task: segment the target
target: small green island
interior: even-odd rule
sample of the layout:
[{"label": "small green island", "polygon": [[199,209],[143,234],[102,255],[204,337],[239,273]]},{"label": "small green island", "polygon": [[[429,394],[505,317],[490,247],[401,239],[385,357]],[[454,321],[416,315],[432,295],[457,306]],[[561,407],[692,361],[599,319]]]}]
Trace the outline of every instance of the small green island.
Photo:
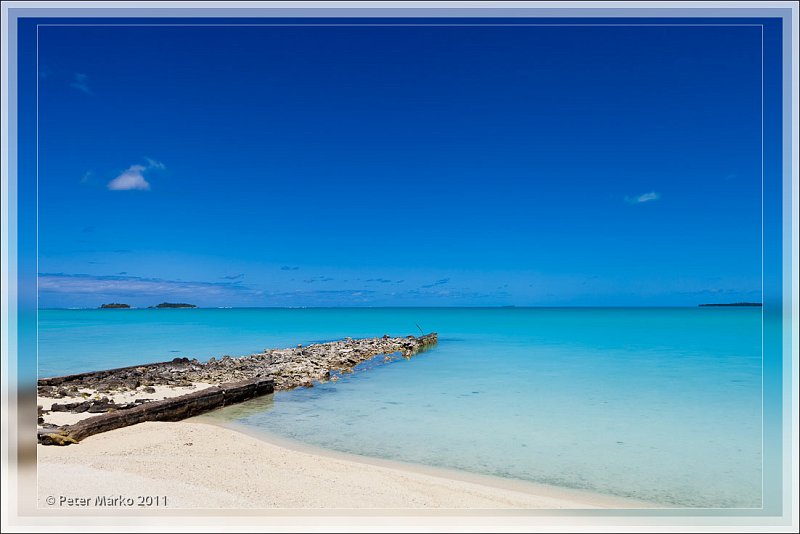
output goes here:
[{"label": "small green island", "polygon": [[132,307],[128,304],[120,303],[105,303],[107,304],[101,304],[100,309],[129,309]]},{"label": "small green island", "polygon": [[193,304],[183,303],[172,303],[164,302],[154,306],[149,307],[152,308],[161,309],[168,308],[197,308],[197,306]]}]

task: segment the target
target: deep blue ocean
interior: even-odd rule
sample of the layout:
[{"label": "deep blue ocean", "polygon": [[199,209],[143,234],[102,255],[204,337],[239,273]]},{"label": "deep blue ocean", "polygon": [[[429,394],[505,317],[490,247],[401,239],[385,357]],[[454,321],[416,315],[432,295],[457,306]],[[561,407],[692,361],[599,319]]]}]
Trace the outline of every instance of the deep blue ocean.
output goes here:
[{"label": "deep blue ocean", "polygon": [[439,346],[412,358],[387,364],[363,364],[357,373],[311,388],[279,393],[244,407],[238,422],[256,429],[309,444],[352,453],[632,497],[675,507],[761,507],[762,471],[762,316],[760,308],[361,308],[245,309],[40,310],[39,315],[38,375],[49,376],[185,357],[198,358],[247,355],[271,347],[286,347],[351,337],[439,333]]}]

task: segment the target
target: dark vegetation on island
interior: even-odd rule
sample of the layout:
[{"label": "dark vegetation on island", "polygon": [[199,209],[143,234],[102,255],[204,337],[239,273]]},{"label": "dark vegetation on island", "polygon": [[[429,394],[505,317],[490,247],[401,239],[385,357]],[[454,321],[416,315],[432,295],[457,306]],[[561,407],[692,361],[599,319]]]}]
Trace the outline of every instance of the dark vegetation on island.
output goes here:
[{"label": "dark vegetation on island", "polygon": [[[154,306],[150,306],[147,308],[153,309],[176,308],[197,308],[197,306],[193,304],[183,303],[171,303],[165,302]],[[100,305],[100,309],[129,309],[132,307],[128,304],[120,303],[109,303]]]},{"label": "dark vegetation on island", "polygon": [[698,305],[701,307],[761,307],[763,303],[743,302],[738,302],[736,303],[708,303]]}]

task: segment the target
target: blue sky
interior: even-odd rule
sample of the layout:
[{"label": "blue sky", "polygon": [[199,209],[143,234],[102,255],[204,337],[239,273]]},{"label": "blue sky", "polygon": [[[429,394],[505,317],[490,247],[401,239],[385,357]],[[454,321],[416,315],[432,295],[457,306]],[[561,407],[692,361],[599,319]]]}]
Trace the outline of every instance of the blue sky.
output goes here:
[{"label": "blue sky", "polygon": [[140,306],[179,300],[204,306],[525,305],[693,305],[703,302],[761,300],[761,33],[758,27],[558,27],[41,27],[39,35],[39,292],[41,307],[93,306],[116,300]]}]

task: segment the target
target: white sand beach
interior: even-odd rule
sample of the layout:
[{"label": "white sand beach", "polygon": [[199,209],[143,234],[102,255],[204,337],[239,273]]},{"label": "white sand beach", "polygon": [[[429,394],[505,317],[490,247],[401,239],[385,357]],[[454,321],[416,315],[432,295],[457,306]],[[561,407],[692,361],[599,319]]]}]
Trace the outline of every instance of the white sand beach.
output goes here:
[{"label": "white sand beach", "polygon": [[38,495],[40,508],[50,508],[67,505],[61,497],[94,499],[101,495],[166,497],[167,508],[316,509],[486,509],[625,508],[648,507],[653,505],[614,497],[524,483],[503,484],[479,475],[447,476],[443,470],[403,468],[403,464],[358,461],[356,457],[307,451],[271,442],[228,428],[195,420],[173,423],[149,422],[88,437],[79,444],[63,447],[38,445]]}]

